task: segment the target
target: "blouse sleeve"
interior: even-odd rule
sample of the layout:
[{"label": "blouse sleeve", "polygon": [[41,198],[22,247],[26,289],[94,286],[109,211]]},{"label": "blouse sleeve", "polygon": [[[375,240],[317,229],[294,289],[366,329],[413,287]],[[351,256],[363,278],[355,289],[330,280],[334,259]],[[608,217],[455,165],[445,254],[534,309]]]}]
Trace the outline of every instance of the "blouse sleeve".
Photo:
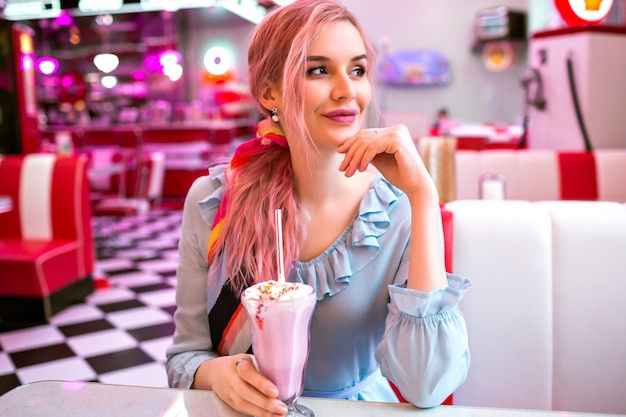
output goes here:
[{"label": "blouse sleeve", "polygon": [[202,363],[217,356],[212,347],[207,318],[207,284],[208,264],[207,257],[208,239],[215,210],[201,210],[201,202],[218,189],[222,183],[212,176],[204,176],[197,179],[190,188],[184,206],[179,247],[179,262],[177,272],[176,302],[177,308],[174,316],[176,327],[172,343],[166,350],[167,361],[166,366],[169,386],[177,388],[192,388],[195,372]]},{"label": "blouse sleeve", "polygon": [[385,334],[376,350],[376,357],[381,366],[383,375],[393,381],[405,398],[418,407],[425,408],[439,405],[465,381],[470,363],[467,330],[463,316],[458,307],[458,303],[468,290],[471,284],[467,279],[448,274],[448,287],[427,293],[407,288],[403,285],[389,285],[390,301]]}]

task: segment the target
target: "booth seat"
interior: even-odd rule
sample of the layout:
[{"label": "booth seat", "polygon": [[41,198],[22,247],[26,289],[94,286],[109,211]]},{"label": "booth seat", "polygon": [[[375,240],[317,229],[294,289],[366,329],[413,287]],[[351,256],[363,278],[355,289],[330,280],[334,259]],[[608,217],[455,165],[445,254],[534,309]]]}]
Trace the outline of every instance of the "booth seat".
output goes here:
[{"label": "booth seat", "polygon": [[504,176],[506,198],[532,201],[551,200],[594,200],[626,202],[626,161],[626,149],[604,149],[591,152],[577,151],[563,151],[527,149],[523,150],[495,150],[485,151],[457,150],[454,154],[455,200],[479,199],[480,179],[483,174],[498,174]]},{"label": "booth seat", "polygon": [[454,405],[570,411],[596,413],[626,414],[624,391],[626,384],[626,305],[624,298],[626,287],[626,204],[605,201],[582,201],[458,200],[443,205],[448,215],[448,228],[453,231],[445,236],[452,241],[451,271],[471,279],[473,286],[460,305],[467,323],[471,353],[471,367],[465,384],[454,393]]},{"label": "booth seat", "polygon": [[204,142],[191,142],[171,144],[164,143],[160,144],[151,144],[145,145],[143,149],[148,152],[162,152],[165,156],[165,170],[162,182],[162,194],[164,199],[170,199],[183,201],[194,180],[203,175],[206,175],[210,161],[212,148],[206,139]]},{"label": "booth seat", "polygon": [[12,210],[0,214],[0,328],[21,327],[35,323],[45,322],[55,313],[70,304],[81,301],[93,290],[92,273],[94,269],[94,246],[92,237],[89,189],[87,174],[88,157],[84,155],[77,157],[59,157],[54,154],[30,154],[26,155],[9,155],[0,158],[0,195],[9,196],[13,202]]}]

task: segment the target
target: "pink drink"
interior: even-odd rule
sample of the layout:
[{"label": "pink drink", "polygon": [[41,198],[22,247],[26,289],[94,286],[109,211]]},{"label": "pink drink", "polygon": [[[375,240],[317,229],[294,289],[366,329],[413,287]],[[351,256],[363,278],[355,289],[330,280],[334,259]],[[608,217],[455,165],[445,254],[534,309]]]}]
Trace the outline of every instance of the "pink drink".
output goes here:
[{"label": "pink drink", "polygon": [[315,294],[310,286],[302,284],[267,281],[255,285],[245,290],[242,296],[242,303],[246,309],[252,330],[252,340],[253,352],[261,372],[277,386],[280,400],[290,403],[299,397],[303,388],[303,378],[309,351],[309,325],[316,303]]}]

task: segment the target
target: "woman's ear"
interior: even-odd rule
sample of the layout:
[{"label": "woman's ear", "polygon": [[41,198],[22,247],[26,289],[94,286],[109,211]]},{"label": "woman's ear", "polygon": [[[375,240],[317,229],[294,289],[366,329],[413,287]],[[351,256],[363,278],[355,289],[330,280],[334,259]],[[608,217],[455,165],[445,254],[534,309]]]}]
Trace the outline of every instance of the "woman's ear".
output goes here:
[{"label": "woman's ear", "polygon": [[267,85],[263,88],[262,93],[259,98],[260,102],[265,109],[271,109],[275,107],[280,108],[280,98],[281,98],[279,89],[272,85]]}]

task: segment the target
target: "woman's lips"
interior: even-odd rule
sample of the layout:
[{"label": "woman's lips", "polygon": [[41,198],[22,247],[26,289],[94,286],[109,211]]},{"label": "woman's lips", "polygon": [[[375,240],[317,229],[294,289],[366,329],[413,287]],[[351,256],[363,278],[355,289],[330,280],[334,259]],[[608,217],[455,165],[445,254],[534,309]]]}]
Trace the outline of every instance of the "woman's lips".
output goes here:
[{"label": "woman's lips", "polygon": [[348,124],[354,123],[356,119],[358,112],[355,110],[334,110],[324,114],[325,117],[330,120],[337,123]]}]

